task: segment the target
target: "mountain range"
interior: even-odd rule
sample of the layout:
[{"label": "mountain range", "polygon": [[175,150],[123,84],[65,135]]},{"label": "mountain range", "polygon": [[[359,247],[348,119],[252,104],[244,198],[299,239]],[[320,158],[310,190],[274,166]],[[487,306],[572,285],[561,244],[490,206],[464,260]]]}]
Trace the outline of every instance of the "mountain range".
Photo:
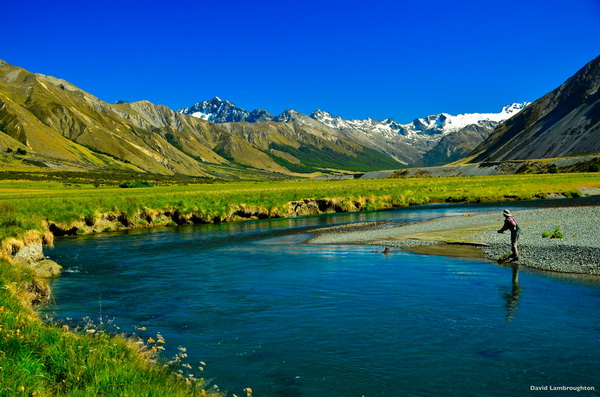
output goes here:
[{"label": "mountain range", "polygon": [[289,109],[276,117],[263,109],[247,111],[217,97],[177,111],[145,101],[109,104],[61,79],[30,72],[0,60],[0,170],[18,166],[26,169],[45,168],[86,171],[93,170],[122,170],[170,175],[179,174],[225,179],[266,178],[287,175],[314,175],[325,172],[362,172],[416,165],[439,165],[469,156],[470,162],[570,155],[600,150],[598,135],[599,106],[598,102],[599,58],[596,58],[558,88],[535,102],[509,105],[497,113],[448,115],[444,113],[416,119],[404,125],[391,119],[344,120],[319,109],[308,115]]},{"label": "mountain range", "polygon": [[179,109],[180,113],[186,114],[215,123],[228,124],[225,128],[235,131],[240,127],[232,123],[295,123],[323,131],[332,136],[340,136],[362,145],[381,152],[406,165],[440,165],[457,160],[469,153],[490,134],[499,123],[511,117],[523,109],[528,103],[517,103],[504,107],[499,113],[477,113],[453,115],[444,113],[415,119],[411,123],[401,124],[391,119],[380,121],[369,118],[362,120],[346,120],[319,109],[308,115],[292,110],[287,110],[276,117],[263,109],[258,109],[251,112],[217,97],[211,100],[197,103],[190,107]]}]

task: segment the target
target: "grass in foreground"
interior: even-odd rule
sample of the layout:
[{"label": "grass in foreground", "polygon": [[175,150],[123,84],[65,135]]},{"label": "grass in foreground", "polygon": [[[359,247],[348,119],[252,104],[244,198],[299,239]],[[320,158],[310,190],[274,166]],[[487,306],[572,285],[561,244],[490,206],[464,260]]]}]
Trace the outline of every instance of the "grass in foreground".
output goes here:
[{"label": "grass in foreground", "polygon": [[139,345],[132,338],[100,332],[85,334],[71,332],[42,322],[28,304],[33,286],[37,281],[27,269],[0,261],[0,370],[0,395],[5,396],[199,396],[225,396],[216,389],[204,390],[205,384],[202,379],[194,380],[174,372],[174,367],[164,367],[157,359],[150,346]]}]

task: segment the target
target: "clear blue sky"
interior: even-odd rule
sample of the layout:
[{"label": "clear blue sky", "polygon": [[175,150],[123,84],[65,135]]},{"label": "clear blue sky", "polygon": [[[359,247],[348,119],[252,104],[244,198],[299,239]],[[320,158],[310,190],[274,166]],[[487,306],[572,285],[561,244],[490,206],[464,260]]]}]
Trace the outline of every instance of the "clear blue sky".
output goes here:
[{"label": "clear blue sky", "polygon": [[312,1],[225,0],[171,1],[31,1],[3,1],[0,59],[34,72],[63,78],[109,103],[122,99],[132,101],[144,99],[176,109],[218,96],[246,109],[263,108],[276,115],[289,107],[308,114],[318,108],[346,118],[392,118],[401,123],[435,113],[495,112],[508,103],[535,100],[558,86],[600,53],[600,0],[482,0]]}]

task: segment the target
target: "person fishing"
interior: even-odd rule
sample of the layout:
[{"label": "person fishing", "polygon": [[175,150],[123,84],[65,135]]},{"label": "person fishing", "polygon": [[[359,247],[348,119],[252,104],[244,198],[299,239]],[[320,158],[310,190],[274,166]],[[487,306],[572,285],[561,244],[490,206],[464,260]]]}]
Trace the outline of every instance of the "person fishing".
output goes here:
[{"label": "person fishing", "polygon": [[509,210],[505,209],[503,212],[504,220],[504,224],[502,228],[498,230],[498,233],[502,233],[506,230],[510,230],[511,234],[511,246],[512,254],[507,258],[517,262],[519,259],[517,244],[520,234],[520,228],[517,222]]}]

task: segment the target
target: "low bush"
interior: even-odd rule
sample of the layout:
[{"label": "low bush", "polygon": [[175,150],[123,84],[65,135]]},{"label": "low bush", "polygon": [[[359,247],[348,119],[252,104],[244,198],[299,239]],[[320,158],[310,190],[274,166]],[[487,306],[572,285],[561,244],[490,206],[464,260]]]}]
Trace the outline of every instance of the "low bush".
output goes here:
[{"label": "low bush", "polygon": [[556,238],[560,239],[564,238],[564,233],[561,231],[559,226],[555,226],[555,227],[554,231],[546,230],[545,229],[542,233],[542,237],[545,238]]},{"label": "low bush", "polygon": [[137,188],[151,187],[155,186],[151,183],[147,181],[126,181],[120,184],[119,183],[119,187],[124,188]]}]

